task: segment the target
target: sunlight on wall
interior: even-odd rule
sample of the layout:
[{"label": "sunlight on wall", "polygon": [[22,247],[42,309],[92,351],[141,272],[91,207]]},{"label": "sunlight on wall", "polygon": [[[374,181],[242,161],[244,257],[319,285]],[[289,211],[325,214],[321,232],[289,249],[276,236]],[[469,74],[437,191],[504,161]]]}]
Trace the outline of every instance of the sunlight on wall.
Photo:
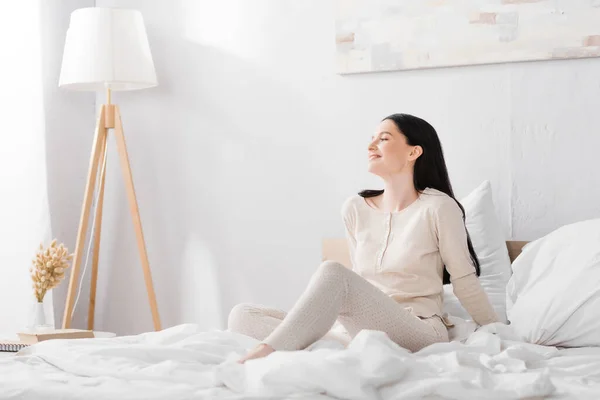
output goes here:
[{"label": "sunlight on wall", "polygon": [[[38,0],[21,2],[3,2],[0,6],[0,46],[2,50],[0,61],[0,85],[2,92],[0,99],[0,119],[2,123],[2,145],[0,149],[0,261],[0,332],[14,332],[27,326],[34,300],[28,269],[40,243],[48,244],[50,237],[50,221],[46,177],[45,143],[40,25],[40,4]],[[53,320],[51,295],[46,295],[45,302],[49,317]]]},{"label": "sunlight on wall", "polygon": [[181,277],[179,294],[182,307],[180,307],[182,313],[181,322],[197,323],[208,329],[221,329],[221,296],[217,271],[218,265],[211,252],[209,245],[195,236],[189,236],[186,242],[180,265],[176,266],[181,268]]},{"label": "sunlight on wall", "polygon": [[[225,0],[217,2],[188,0],[181,2],[181,9],[183,36],[187,39],[198,44],[215,47],[224,52],[249,60],[260,60],[262,54],[267,51],[264,47],[268,40],[258,40],[266,33],[262,23],[268,15],[268,2],[264,1]],[[250,14],[253,18],[249,19]]]}]

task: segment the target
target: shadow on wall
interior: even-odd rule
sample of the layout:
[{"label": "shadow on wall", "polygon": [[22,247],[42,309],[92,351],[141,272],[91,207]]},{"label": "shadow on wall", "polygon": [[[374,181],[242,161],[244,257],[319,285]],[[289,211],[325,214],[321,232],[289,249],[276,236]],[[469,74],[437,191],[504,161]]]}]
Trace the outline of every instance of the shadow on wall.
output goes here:
[{"label": "shadow on wall", "polygon": [[[254,208],[261,195],[261,185],[271,186],[264,203],[284,206],[293,202],[305,203],[307,211],[317,207],[318,198],[310,193],[298,193],[293,181],[303,178],[301,170],[315,177],[319,168],[308,156],[308,142],[295,135],[273,135],[273,128],[262,131],[261,125],[297,120],[299,110],[288,107],[285,101],[298,96],[264,71],[213,47],[204,46],[184,39],[175,22],[167,25],[175,30],[162,30],[148,22],[148,31],[160,85],[152,90],[128,93],[120,103],[134,179],[163,328],[186,322],[198,323],[207,329],[224,329],[229,310],[240,299],[251,301],[259,297],[261,289],[247,283],[268,275],[270,281],[283,282],[289,281],[290,269],[272,267],[279,263],[265,243],[287,246],[279,218],[264,219]],[[123,188],[120,182],[116,191],[105,200],[105,207],[112,207],[113,229],[103,234],[100,270],[109,269],[111,273],[105,273],[106,284],[100,283],[102,310],[97,317],[98,326],[122,334],[153,330],[133,229]],[[122,181],[114,156],[109,165],[107,188],[111,179]],[[283,99],[275,106],[262,108],[257,105],[263,99]],[[284,168],[291,164],[288,182],[278,182]],[[303,118],[315,118],[308,105],[301,110]],[[318,222],[307,215],[305,224],[318,230]],[[109,258],[103,247],[110,240]],[[254,230],[260,226],[260,239]],[[303,99],[293,99],[297,106]]]},{"label": "shadow on wall", "polygon": [[[74,252],[76,236],[92,144],[95,121],[95,108],[94,95],[90,93],[80,93],[63,91],[58,86],[66,28],[69,24],[70,12],[78,8],[95,5],[93,0],[65,0],[58,6],[49,2],[40,2],[41,18],[42,46],[44,107],[45,113],[47,186],[51,215],[52,235]],[[61,326],[68,283],[68,277],[53,293],[55,325]]]}]

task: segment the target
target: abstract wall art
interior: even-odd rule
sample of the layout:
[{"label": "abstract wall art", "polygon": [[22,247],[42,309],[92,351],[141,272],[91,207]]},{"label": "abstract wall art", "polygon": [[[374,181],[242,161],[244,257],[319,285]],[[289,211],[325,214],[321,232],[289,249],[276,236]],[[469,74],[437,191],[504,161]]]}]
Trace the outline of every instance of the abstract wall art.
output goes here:
[{"label": "abstract wall art", "polygon": [[600,0],[336,0],[336,54],[337,72],[342,74],[498,63],[525,61],[596,57],[600,56]]}]

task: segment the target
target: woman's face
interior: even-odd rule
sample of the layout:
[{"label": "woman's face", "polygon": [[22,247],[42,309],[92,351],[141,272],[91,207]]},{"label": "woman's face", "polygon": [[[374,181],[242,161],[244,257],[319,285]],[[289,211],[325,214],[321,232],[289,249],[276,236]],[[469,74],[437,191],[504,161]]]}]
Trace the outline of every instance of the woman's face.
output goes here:
[{"label": "woman's face", "polygon": [[409,168],[412,170],[414,163],[422,151],[420,146],[412,146],[408,144],[406,138],[397,127],[393,121],[389,120],[384,120],[379,125],[368,147],[368,171],[378,176],[383,177],[398,173],[404,172]]}]

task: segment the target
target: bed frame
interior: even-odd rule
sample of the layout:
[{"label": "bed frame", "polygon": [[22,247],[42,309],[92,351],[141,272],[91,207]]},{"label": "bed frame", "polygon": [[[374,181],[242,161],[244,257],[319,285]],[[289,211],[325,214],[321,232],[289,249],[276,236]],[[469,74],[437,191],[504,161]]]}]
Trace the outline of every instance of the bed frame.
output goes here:
[{"label": "bed frame", "polygon": [[[351,265],[349,259],[349,254],[347,246],[347,242],[345,238],[327,238],[322,241],[322,261],[329,260],[338,262],[348,267]],[[523,247],[529,242],[525,241],[506,241],[507,248],[511,263],[514,261],[521,252]]]}]

